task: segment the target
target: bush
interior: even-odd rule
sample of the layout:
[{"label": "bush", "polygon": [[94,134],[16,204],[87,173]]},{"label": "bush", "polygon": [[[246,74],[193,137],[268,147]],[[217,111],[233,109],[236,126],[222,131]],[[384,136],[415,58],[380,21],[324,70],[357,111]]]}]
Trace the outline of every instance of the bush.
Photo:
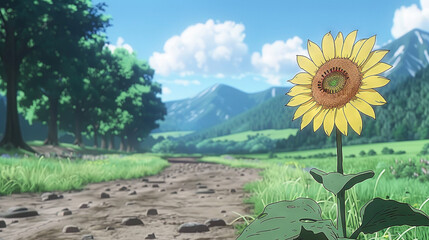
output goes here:
[{"label": "bush", "polygon": [[394,150],[390,148],[384,147],[381,152],[381,153],[385,155],[392,154],[394,153]]},{"label": "bush", "polygon": [[152,152],[157,153],[173,153],[177,152],[179,144],[178,143],[168,139],[166,139],[156,144],[152,147]]},{"label": "bush", "polygon": [[370,149],[368,152],[369,157],[370,156],[372,156],[376,155],[376,152],[372,149]]},{"label": "bush", "polygon": [[364,150],[363,150],[359,152],[360,157],[361,156],[365,156],[366,154]]},{"label": "bush", "polygon": [[422,149],[419,154],[422,155],[427,155],[429,152],[429,143],[425,144],[422,148]]}]

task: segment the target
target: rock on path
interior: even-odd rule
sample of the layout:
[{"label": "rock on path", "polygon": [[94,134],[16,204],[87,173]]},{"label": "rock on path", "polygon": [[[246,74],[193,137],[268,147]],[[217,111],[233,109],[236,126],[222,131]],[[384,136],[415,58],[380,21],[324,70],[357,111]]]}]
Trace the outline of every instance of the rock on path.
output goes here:
[{"label": "rock on path", "polygon": [[[259,180],[258,170],[252,169],[235,169],[221,165],[198,163],[174,163],[158,175],[145,178],[146,188],[142,182],[142,178],[131,180],[121,180],[87,185],[83,191],[57,192],[57,198],[51,196],[52,200],[44,201],[39,193],[29,194],[17,194],[0,197],[0,213],[17,213],[22,214],[26,211],[32,211],[30,216],[17,219],[0,217],[1,228],[0,237],[8,240],[21,239],[31,240],[46,239],[95,239],[99,240],[118,239],[124,240],[147,239],[175,239],[179,240],[214,239],[236,239],[235,229],[228,224],[238,217],[234,212],[244,215],[250,214],[251,205],[243,204],[243,199],[249,194],[242,191],[244,183]],[[189,223],[198,223],[199,230],[191,233],[186,230],[179,231],[180,227],[189,227]],[[152,188],[154,184],[158,184],[158,188]]]}]

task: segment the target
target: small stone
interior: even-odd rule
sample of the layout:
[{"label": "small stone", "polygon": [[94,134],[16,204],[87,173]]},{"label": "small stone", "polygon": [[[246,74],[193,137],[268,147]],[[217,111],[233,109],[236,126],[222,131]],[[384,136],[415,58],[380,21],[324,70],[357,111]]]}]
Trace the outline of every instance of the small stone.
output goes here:
[{"label": "small stone", "polygon": [[208,226],[209,227],[222,226],[226,226],[226,222],[222,219],[214,218],[207,220],[204,224]]},{"label": "small stone", "polygon": [[201,189],[205,189],[208,187],[204,185],[200,185],[196,188]]},{"label": "small stone", "polygon": [[109,227],[106,227],[106,231],[116,230],[115,229],[115,228],[111,226],[107,226]]},{"label": "small stone", "polygon": [[142,181],[144,182],[148,182],[150,180],[147,178],[143,178]]},{"label": "small stone", "polygon": [[230,192],[232,193],[236,193],[236,190],[235,189],[231,189]]},{"label": "small stone", "polygon": [[79,209],[89,208],[89,205],[87,203],[83,203],[79,205]]},{"label": "small stone", "polygon": [[245,174],[243,173],[241,173],[240,176],[245,176]]},{"label": "small stone", "polygon": [[117,185],[116,183],[116,186],[120,186],[119,182]]},{"label": "small stone", "polygon": [[4,220],[0,220],[0,228],[6,228],[6,224]]},{"label": "small stone", "polygon": [[207,225],[199,223],[193,222],[187,222],[189,223],[185,223],[181,225],[180,224],[178,231],[181,233],[192,233],[201,232],[205,232],[209,231],[209,229]]},{"label": "small stone", "polygon": [[16,220],[12,220],[11,224],[18,223],[20,221]]},{"label": "small stone", "polygon": [[110,191],[110,188],[106,188],[105,191]]},{"label": "small stone", "polygon": [[54,193],[44,193],[41,195],[42,201],[47,201],[51,200],[62,199],[63,197],[63,195],[58,195]]},{"label": "small stone", "polygon": [[226,213],[226,210],[221,210],[221,213]]},{"label": "small stone", "polygon": [[141,186],[144,188],[149,187],[147,186],[149,185],[145,184]]},{"label": "small stone", "polygon": [[94,239],[93,235],[84,235],[82,238],[82,240],[93,240]]},{"label": "small stone", "polygon": [[147,211],[147,215],[149,216],[158,215],[158,213],[157,209],[152,208],[154,209],[150,209]]},{"label": "small stone", "polygon": [[15,207],[12,207],[10,208],[5,212],[0,213],[0,217],[7,218],[21,218],[26,217],[37,216],[38,214],[38,212],[34,210],[31,210],[25,207],[19,206]]},{"label": "small stone", "polygon": [[110,195],[107,193],[103,192],[101,193],[101,197],[102,199],[106,198],[110,198]]},{"label": "small stone", "polygon": [[177,191],[173,191],[173,192],[170,193],[172,194],[177,194]]},{"label": "small stone", "polygon": [[123,186],[117,190],[120,191],[126,191],[129,189],[127,187]]},{"label": "small stone", "polygon": [[133,201],[131,202],[126,202],[125,205],[127,206],[134,205],[137,203]]},{"label": "small stone", "polygon": [[144,223],[139,219],[135,217],[130,217],[132,218],[125,218],[123,219],[121,224],[123,225],[130,226],[140,225],[144,225]]},{"label": "small stone", "polygon": [[64,233],[71,233],[80,232],[80,231],[78,227],[73,225],[68,225],[64,227],[62,231]]},{"label": "small stone", "polygon": [[211,194],[215,193],[215,190],[213,189],[201,189],[203,190],[199,190],[195,193],[198,194]]},{"label": "small stone", "polygon": [[158,188],[160,186],[158,184],[154,184],[153,183],[152,188]]},{"label": "small stone", "polygon": [[66,208],[67,209],[64,209],[57,213],[58,216],[63,216],[72,215],[72,211],[70,211],[70,210]]},{"label": "small stone", "polygon": [[159,192],[165,192],[165,189],[160,189]]},{"label": "small stone", "polygon": [[152,234],[148,234],[145,239],[156,239],[155,235],[153,232]]},{"label": "small stone", "polygon": [[179,191],[182,192],[185,190],[182,188],[180,188]]},{"label": "small stone", "polygon": [[136,191],[131,191],[133,192],[128,193],[128,195],[136,195],[137,194]]}]

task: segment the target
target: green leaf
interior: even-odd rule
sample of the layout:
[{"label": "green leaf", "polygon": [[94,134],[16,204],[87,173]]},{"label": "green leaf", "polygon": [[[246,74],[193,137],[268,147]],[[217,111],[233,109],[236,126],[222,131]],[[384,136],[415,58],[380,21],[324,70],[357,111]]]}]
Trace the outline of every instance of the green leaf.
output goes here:
[{"label": "green leaf", "polygon": [[306,198],[299,198],[292,201],[281,201],[267,205],[264,210],[242,233],[236,240],[259,240],[264,239],[269,240],[273,239],[296,240],[312,240],[316,239],[325,240],[338,240],[338,234],[336,229],[333,225],[331,220],[323,220],[321,217],[321,208],[314,200]]},{"label": "green leaf", "polygon": [[384,200],[380,198],[375,198],[370,201],[362,207],[360,214],[361,215],[362,223],[360,227],[352,234],[351,238],[358,236],[360,232],[367,233],[374,233],[388,227],[395,226],[405,225],[414,226],[429,226],[429,216],[424,213],[423,211],[413,208],[408,204],[399,202],[392,200]]},{"label": "green leaf", "polygon": [[373,177],[375,172],[371,171],[367,171],[355,174],[348,174],[346,175],[335,172],[327,173],[315,168],[310,170],[310,173],[314,179],[318,182],[323,184],[324,188],[336,195],[341,191],[350,189],[351,188],[358,183],[362,182]]}]

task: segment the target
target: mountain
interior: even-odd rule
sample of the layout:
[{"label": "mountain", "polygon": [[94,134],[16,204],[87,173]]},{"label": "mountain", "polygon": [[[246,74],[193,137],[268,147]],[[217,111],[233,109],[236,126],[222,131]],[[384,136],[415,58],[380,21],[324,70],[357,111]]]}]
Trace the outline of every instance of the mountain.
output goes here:
[{"label": "mountain", "polygon": [[275,87],[256,93],[246,93],[230,86],[222,84],[217,84],[204,90],[192,98],[188,99],[166,102],[167,112],[166,119],[160,123],[159,131],[193,131],[205,129],[213,126],[225,121],[256,106],[269,99],[279,95],[284,95],[288,90],[288,88]]},{"label": "mountain", "polygon": [[386,49],[391,51],[384,57],[383,61],[393,66],[386,74],[388,77],[393,79],[387,87],[389,89],[393,89],[400,83],[407,80],[405,79],[410,76],[414,77],[417,71],[425,67],[429,64],[429,55],[428,51],[429,47],[429,33],[418,29],[414,29],[397,39],[383,46],[382,49]]}]

